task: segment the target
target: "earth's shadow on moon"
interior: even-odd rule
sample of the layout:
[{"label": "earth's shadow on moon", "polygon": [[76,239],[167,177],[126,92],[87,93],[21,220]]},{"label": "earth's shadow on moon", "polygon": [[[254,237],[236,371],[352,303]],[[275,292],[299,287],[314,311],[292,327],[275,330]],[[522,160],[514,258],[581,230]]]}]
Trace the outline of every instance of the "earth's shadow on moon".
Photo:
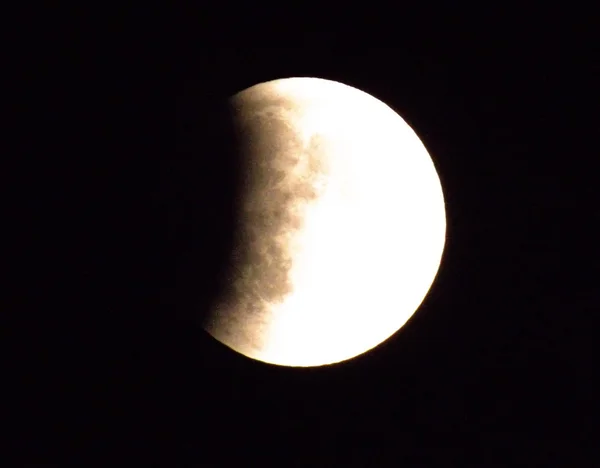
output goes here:
[{"label": "earth's shadow on moon", "polygon": [[240,187],[240,154],[227,95],[207,96],[206,92],[189,90],[177,100],[177,121],[176,154],[166,162],[161,172],[161,188],[169,220],[168,250],[170,258],[167,262],[172,271],[167,276],[161,296],[176,319],[202,326],[209,316],[214,302],[220,295],[228,270],[233,245]]},{"label": "earth's shadow on moon", "polygon": [[235,125],[235,151],[239,152],[238,180],[241,184],[235,192],[239,199],[231,205],[236,209],[232,256],[228,258],[220,272],[220,282],[217,290],[219,297],[213,305],[209,320],[205,324],[206,330],[221,342],[243,354],[253,357],[260,356],[263,351],[273,319],[273,308],[293,292],[294,286],[290,277],[294,256],[293,237],[302,227],[304,207],[318,199],[321,194],[320,182],[327,174],[326,146],[321,135],[314,133],[306,142],[298,127],[298,111],[289,100],[270,96],[268,86],[263,84],[246,90],[232,97],[230,101]]}]

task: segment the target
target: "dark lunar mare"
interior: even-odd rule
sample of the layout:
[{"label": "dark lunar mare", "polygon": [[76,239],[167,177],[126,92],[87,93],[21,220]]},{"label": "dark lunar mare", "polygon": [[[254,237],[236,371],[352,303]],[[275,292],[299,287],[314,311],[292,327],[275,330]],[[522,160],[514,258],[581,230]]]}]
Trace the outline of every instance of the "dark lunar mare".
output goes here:
[{"label": "dark lunar mare", "polygon": [[[270,323],[268,305],[282,302],[293,290],[289,275],[293,262],[292,253],[282,240],[285,234],[300,229],[303,223],[302,207],[320,196],[315,184],[327,171],[322,154],[324,150],[323,141],[319,135],[313,136],[306,149],[293,125],[277,109],[293,110],[292,102],[282,99],[268,99],[251,89],[231,99],[231,109],[236,135],[235,140],[240,164],[238,197],[234,204],[236,212],[232,250],[221,276],[220,297],[215,304],[215,312],[205,326],[217,338],[241,352],[255,352],[263,346],[264,330]],[[298,176],[292,176],[292,169],[300,164],[304,168]]]}]

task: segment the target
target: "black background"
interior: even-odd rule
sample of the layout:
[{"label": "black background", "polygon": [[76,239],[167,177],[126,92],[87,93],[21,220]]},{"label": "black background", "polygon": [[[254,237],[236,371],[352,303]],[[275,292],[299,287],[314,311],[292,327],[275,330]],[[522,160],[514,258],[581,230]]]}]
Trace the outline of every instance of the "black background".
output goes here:
[{"label": "black background", "polygon": [[[247,11],[218,17],[201,10],[180,12],[173,26],[164,27],[161,14],[115,13],[104,23],[91,16],[88,24],[30,41],[36,58],[21,58],[26,91],[15,115],[28,122],[17,136],[19,157],[40,152],[41,159],[14,173],[18,191],[10,198],[15,216],[5,223],[10,233],[11,303],[3,356],[9,452],[22,460],[92,462],[149,466],[242,466],[590,466],[587,451],[591,446],[591,317],[597,297],[592,226],[598,215],[591,169],[597,152],[583,141],[591,127],[593,69],[586,67],[592,35],[584,13],[437,10],[416,15],[401,9],[385,24],[386,12],[353,12],[345,19],[286,11]],[[314,76],[339,81],[364,90],[392,107],[411,125],[429,150],[441,178],[447,209],[447,242],[439,274],[423,305],[404,328],[379,347],[351,361],[315,369],[280,368],[246,359],[211,339],[191,318],[205,313],[218,286],[218,272],[228,246],[237,167],[222,102],[230,95],[262,81],[293,76]]]}]

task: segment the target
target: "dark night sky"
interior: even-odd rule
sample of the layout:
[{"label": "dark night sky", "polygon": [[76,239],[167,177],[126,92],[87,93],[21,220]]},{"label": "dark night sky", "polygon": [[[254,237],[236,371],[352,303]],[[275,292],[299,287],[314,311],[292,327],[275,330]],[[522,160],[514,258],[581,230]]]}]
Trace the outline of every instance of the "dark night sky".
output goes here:
[{"label": "dark night sky", "polygon": [[[23,230],[15,237],[17,298],[6,341],[10,447],[24,459],[93,461],[137,457],[140,466],[179,466],[175,460],[186,459],[194,466],[505,466],[591,466],[585,451],[591,447],[591,313],[597,300],[590,232],[598,207],[591,209],[590,150],[583,141],[587,103],[584,47],[590,36],[582,20],[539,14],[508,24],[493,11],[472,22],[459,15],[403,19],[384,47],[371,47],[366,38],[375,26],[365,24],[355,36],[356,18],[345,27],[336,25],[272,27],[272,34],[236,19],[235,32],[216,43],[207,18],[194,27],[195,11],[179,17],[175,45],[136,34],[130,48],[89,41],[81,70],[42,89],[30,102],[41,125],[36,142],[23,138],[25,152],[41,146],[48,157],[44,164],[26,170],[15,204]],[[399,333],[371,352],[341,364],[313,369],[280,368],[248,360],[221,346],[188,320],[191,312],[206,310],[217,285],[217,272],[228,242],[235,169],[220,104],[227,96],[261,81],[292,76],[314,76],[340,81],[366,91],[391,106],[413,127],[428,149],[440,174],[447,206],[447,244],[438,278],[420,310]],[[295,39],[296,45],[257,46],[271,34]]]}]

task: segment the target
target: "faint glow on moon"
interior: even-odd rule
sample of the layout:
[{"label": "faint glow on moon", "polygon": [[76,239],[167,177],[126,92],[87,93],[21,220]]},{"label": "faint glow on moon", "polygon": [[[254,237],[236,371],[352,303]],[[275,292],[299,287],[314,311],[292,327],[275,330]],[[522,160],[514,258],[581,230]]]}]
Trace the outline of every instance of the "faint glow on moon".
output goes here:
[{"label": "faint glow on moon", "polygon": [[343,84],[315,78],[292,78],[262,84],[269,96],[284,96],[294,102],[294,112],[285,117],[299,133],[306,145],[314,134],[319,134],[325,148],[326,170],[322,177],[316,179],[320,195],[316,200],[302,206],[304,223],[301,229],[282,240],[292,253],[293,263],[289,275],[294,290],[280,303],[268,305],[269,317],[263,348],[250,357],[270,363],[289,366],[317,366],[346,360],[372,349],[398,331],[419,307],[431,286],[439,267],[444,246],[446,225],[443,194],[439,178],[427,150],[412,129],[392,109],[368,94]]}]

